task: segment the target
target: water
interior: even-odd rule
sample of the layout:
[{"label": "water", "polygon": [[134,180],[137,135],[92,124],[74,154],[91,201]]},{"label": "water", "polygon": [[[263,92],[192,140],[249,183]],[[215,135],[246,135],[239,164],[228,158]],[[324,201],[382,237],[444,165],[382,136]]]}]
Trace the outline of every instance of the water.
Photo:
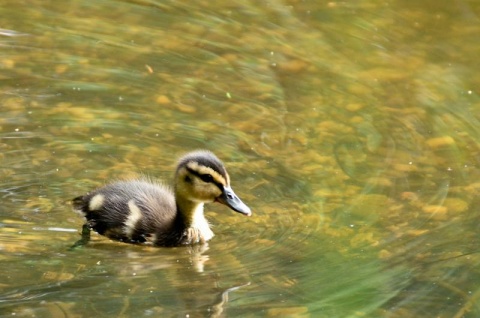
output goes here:
[{"label": "water", "polygon": [[[9,3],[2,6],[0,125],[0,244],[2,268],[0,310],[2,316],[31,317],[159,317],[475,317],[479,316],[478,190],[479,133],[478,60],[479,5],[473,1],[407,3],[403,1],[357,3],[300,1],[190,3],[106,0],[97,2],[89,1]],[[123,244],[95,235],[88,246],[70,252],[69,248],[78,238],[83,220],[71,211],[69,200],[111,180],[146,174],[170,182],[177,157],[194,148],[209,148],[225,161],[236,193],[254,210],[249,219],[218,205],[209,205],[207,214],[216,235],[208,245],[185,248],[158,248]]]}]

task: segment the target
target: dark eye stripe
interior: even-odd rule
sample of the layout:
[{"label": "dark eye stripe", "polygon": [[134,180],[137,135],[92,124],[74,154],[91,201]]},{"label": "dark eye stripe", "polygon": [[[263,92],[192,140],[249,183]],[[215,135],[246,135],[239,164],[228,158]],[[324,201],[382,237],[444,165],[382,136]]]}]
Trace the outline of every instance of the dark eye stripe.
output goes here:
[{"label": "dark eye stripe", "polygon": [[208,174],[201,174],[197,171],[192,169],[187,166],[186,167],[187,171],[188,171],[192,174],[198,177],[203,181],[208,183],[212,183],[216,185],[217,187],[223,191],[223,184],[214,179],[212,175]]},{"label": "dark eye stripe", "polygon": [[208,183],[213,182],[213,178],[212,175],[208,174],[203,174],[201,175],[200,176],[200,177],[203,181]]}]

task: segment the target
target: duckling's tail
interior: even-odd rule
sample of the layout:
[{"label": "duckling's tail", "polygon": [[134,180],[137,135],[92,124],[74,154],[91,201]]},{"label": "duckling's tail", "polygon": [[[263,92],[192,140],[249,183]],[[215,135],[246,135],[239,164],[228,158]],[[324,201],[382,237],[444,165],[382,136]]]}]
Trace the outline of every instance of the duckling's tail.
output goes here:
[{"label": "duckling's tail", "polygon": [[74,198],[72,201],[74,211],[84,216],[85,216],[88,210],[88,205],[87,207],[86,202],[84,196],[81,196]]}]

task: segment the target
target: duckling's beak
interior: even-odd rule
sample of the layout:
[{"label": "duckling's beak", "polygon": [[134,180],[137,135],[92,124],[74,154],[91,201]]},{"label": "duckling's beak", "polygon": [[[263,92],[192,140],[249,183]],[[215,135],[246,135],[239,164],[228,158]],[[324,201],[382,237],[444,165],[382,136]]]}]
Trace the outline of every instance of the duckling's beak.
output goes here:
[{"label": "duckling's beak", "polygon": [[224,187],[222,195],[218,197],[215,201],[216,201],[225,205],[226,205],[235,211],[243,214],[247,216],[251,216],[251,212],[250,208],[243,203],[240,199],[233,191],[230,187]]}]

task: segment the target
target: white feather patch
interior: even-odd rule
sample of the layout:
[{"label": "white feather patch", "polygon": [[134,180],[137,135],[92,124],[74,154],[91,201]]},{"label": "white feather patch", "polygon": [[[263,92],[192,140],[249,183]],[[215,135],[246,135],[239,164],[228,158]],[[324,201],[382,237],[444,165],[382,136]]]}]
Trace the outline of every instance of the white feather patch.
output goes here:
[{"label": "white feather patch", "polygon": [[135,229],[135,227],[138,221],[142,218],[142,214],[140,208],[135,204],[134,200],[130,200],[128,203],[129,211],[130,212],[124,224],[125,224],[124,230],[126,235],[128,238],[132,238],[132,235]]},{"label": "white feather patch", "polygon": [[105,196],[102,194],[98,194],[96,195],[90,199],[89,204],[89,210],[91,211],[100,210],[102,207],[105,200]]}]

